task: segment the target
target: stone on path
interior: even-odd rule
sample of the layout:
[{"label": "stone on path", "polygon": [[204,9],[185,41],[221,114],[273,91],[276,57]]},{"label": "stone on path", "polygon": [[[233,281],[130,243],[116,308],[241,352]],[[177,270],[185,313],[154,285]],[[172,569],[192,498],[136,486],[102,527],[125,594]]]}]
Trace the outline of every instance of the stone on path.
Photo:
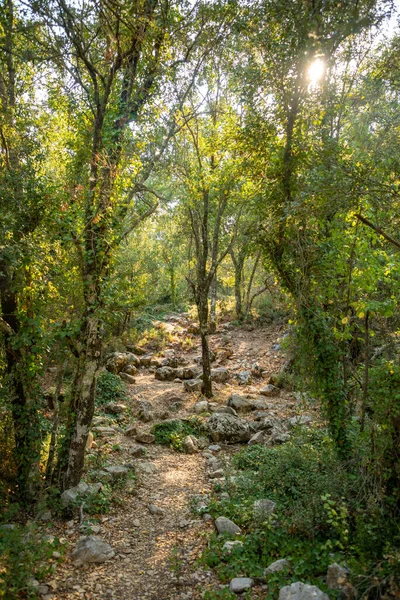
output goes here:
[{"label": "stone on path", "polygon": [[126,383],[132,385],[136,383],[136,380],[132,375],[122,372],[120,373],[119,374],[120,378]]},{"label": "stone on path", "polygon": [[275,397],[280,395],[280,389],[275,386],[271,384],[268,384],[268,385],[261,389],[259,393],[264,396],[269,397]]},{"label": "stone on path", "polygon": [[215,413],[208,419],[207,428],[212,440],[216,442],[225,441],[229,443],[235,443],[246,442],[251,438],[251,433],[248,424],[237,417],[232,415]]},{"label": "stone on path", "polygon": [[141,443],[150,444],[154,443],[155,439],[155,437],[153,434],[144,432],[142,431],[138,431],[136,435],[136,441]]},{"label": "stone on path", "polygon": [[128,474],[130,470],[126,467],[121,465],[114,465],[112,466],[108,466],[103,469],[106,473],[110,475],[112,480],[115,481],[125,478]]},{"label": "stone on path", "polygon": [[216,528],[219,534],[227,534],[235,536],[241,533],[241,529],[231,520],[225,517],[218,517],[215,522]]},{"label": "stone on path", "polygon": [[125,404],[116,402],[111,402],[104,406],[105,413],[106,412],[113,414],[120,414],[124,413],[127,409],[127,407]]},{"label": "stone on path", "polygon": [[219,368],[211,369],[211,380],[217,383],[224,383],[228,381],[230,377],[230,375],[228,371],[225,367],[221,367]]},{"label": "stone on path", "polygon": [[279,600],[330,600],[327,594],[321,591],[318,587],[300,582],[296,582],[288,586],[281,588],[279,595]]},{"label": "stone on path", "polygon": [[75,566],[79,566],[85,563],[101,563],[110,560],[115,556],[115,552],[109,544],[98,537],[94,536],[89,536],[80,539],[77,544],[72,554],[72,558]]},{"label": "stone on path", "polygon": [[242,577],[238,577],[240,578],[236,578],[232,579],[229,586],[231,591],[238,594],[248,590],[252,588],[254,584],[254,580],[250,578]]},{"label": "stone on path", "polygon": [[251,372],[249,371],[242,371],[238,373],[235,376],[237,380],[239,385],[248,385],[251,381]]},{"label": "stone on path", "polygon": [[190,379],[184,381],[184,388],[186,392],[194,392],[201,391],[203,383],[201,379]]},{"label": "stone on path", "polygon": [[85,482],[81,482],[76,486],[72,487],[64,491],[61,495],[61,500],[64,507],[66,507],[75,502],[80,495],[98,493],[103,487],[101,483],[87,484]]},{"label": "stone on path", "polygon": [[219,445],[210,445],[209,447],[208,445],[208,450],[212,452],[217,452],[221,451],[221,446]]},{"label": "stone on path", "polygon": [[130,437],[134,437],[137,433],[137,428],[135,425],[131,425],[126,428],[125,432],[124,432],[126,436]]},{"label": "stone on path", "polygon": [[251,412],[254,408],[251,402],[244,397],[237,394],[232,394],[228,399],[227,406],[232,408],[238,412]]},{"label": "stone on path", "polygon": [[150,504],[148,507],[150,514],[160,516],[164,516],[165,513],[163,509],[153,504]]}]

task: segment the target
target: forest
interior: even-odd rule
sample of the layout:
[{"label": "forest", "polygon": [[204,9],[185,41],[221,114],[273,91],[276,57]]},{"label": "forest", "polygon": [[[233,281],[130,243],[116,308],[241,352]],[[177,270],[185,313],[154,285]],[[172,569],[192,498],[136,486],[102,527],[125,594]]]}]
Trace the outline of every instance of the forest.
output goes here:
[{"label": "forest", "polygon": [[387,0],[0,0],[0,600],[134,599],[145,600],[262,598],[268,600],[393,600],[400,597],[400,37],[398,3]]}]

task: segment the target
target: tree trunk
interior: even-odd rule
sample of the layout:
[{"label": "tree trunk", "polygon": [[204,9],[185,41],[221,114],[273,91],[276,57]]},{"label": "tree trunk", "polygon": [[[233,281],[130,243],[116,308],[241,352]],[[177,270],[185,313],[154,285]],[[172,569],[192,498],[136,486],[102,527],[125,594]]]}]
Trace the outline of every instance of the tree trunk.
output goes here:
[{"label": "tree trunk", "polygon": [[217,294],[217,273],[216,271],[211,284],[210,312],[210,316],[209,331],[211,333],[215,333],[217,328],[216,323],[216,316]]},{"label": "tree trunk", "polygon": [[95,399],[96,377],[100,366],[101,348],[101,338],[99,334],[99,319],[91,313],[84,319],[81,336],[78,342],[80,350],[72,394],[70,407],[72,418],[69,428],[68,447],[68,457],[65,465],[62,465],[62,488],[66,489],[77,485],[81,479],[84,467],[86,445],[95,408]]},{"label": "tree trunk", "polygon": [[199,294],[198,302],[197,306],[199,319],[202,349],[202,357],[203,379],[202,393],[209,399],[213,396],[212,390],[211,371],[211,364],[208,340],[208,295],[206,290],[202,290]]},{"label": "tree trunk", "polygon": [[171,296],[172,308],[174,309],[176,308],[177,300],[176,285],[175,268],[171,265],[169,266],[170,280],[170,286]]}]

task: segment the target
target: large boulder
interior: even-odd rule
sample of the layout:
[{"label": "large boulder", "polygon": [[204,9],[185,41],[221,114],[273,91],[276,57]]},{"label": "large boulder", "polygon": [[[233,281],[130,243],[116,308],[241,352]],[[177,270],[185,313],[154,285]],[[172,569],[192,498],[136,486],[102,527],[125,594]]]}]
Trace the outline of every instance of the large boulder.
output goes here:
[{"label": "large boulder", "polygon": [[108,356],[106,364],[106,369],[110,372],[115,374],[119,374],[124,368],[128,363],[127,354],[119,352],[115,352]]},{"label": "large boulder", "polygon": [[235,536],[241,533],[241,529],[234,522],[227,518],[221,516],[216,519],[215,524],[218,534],[226,534],[230,535]]},{"label": "large boulder", "polygon": [[176,377],[182,380],[186,380],[195,379],[200,375],[201,371],[199,368],[195,367],[179,367],[175,372]]},{"label": "large boulder", "polygon": [[176,369],[175,369],[171,367],[159,367],[155,372],[155,377],[157,380],[164,381],[173,381],[176,377]]},{"label": "large boulder", "polygon": [[135,378],[133,377],[134,376],[124,372],[120,372],[119,375],[122,380],[127,383],[131,385],[135,384],[136,382]]},{"label": "large boulder", "polygon": [[84,537],[79,540],[72,554],[72,558],[75,566],[79,566],[85,563],[101,563],[112,559],[115,555],[115,553],[111,546],[106,542],[95,536],[87,536],[89,537]]},{"label": "large boulder", "polygon": [[224,441],[230,443],[244,443],[250,440],[251,434],[248,424],[237,417],[227,414],[214,413],[208,421],[207,426],[208,433],[213,441],[218,442]]},{"label": "large boulder", "polygon": [[140,366],[141,362],[139,357],[135,354],[131,352],[130,352],[126,354],[128,364],[137,368]]},{"label": "large boulder", "polygon": [[288,586],[281,588],[279,595],[279,600],[330,600],[327,594],[321,591],[318,587],[300,582],[296,582]]},{"label": "large boulder", "polygon": [[252,403],[243,396],[236,394],[232,394],[228,399],[227,406],[232,408],[236,411],[245,413],[246,412],[251,412],[254,408]]},{"label": "large boulder", "polygon": [[280,395],[280,389],[275,386],[271,384],[266,385],[263,389],[261,389],[259,393],[264,396],[269,397],[276,397]]},{"label": "large boulder", "polygon": [[217,383],[224,383],[228,381],[230,377],[230,375],[227,369],[223,367],[218,367],[220,368],[211,369],[211,380]]},{"label": "large boulder", "polygon": [[202,390],[202,387],[203,383],[201,379],[190,379],[184,381],[184,388],[186,392],[198,392]]}]

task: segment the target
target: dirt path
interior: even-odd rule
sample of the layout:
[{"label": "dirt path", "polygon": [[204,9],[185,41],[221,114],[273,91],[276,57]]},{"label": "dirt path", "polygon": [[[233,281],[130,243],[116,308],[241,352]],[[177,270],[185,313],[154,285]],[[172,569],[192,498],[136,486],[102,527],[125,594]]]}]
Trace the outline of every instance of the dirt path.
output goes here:
[{"label": "dirt path", "polygon": [[[207,589],[218,589],[219,584],[212,573],[201,566],[198,561],[214,525],[194,515],[189,506],[195,497],[211,493],[212,482],[207,478],[204,453],[190,455],[177,453],[165,447],[148,445],[145,457],[132,459],[130,452],[135,441],[119,433],[105,444],[109,454],[109,464],[134,463],[139,476],[138,484],[128,493],[122,489],[119,503],[101,521],[97,535],[111,544],[117,554],[110,562],[74,567],[69,558],[59,567],[53,580],[49,582],[51,594],[45,595],[46,600],[70,600],[78,598],[89,600],[171,600],[189,598],[193,599],[202,598]],[[232,374],[250,367],[256,362],[271,373],[277,373],[285,360],[274,345],[280,334],[279,328],[273,327],[266,329],[225,331],[211,337],[212,348],[230,347],[232,355],[224,364]],[[151,402],[156,411],[166,410],[172,393],[183,401],[182,409],[169,418],[181,418],[193,414],[192,406],[199,399],[193,394],[183,393],[182,383],[159,382],[147,370],[138,375],[136,385],[128,386],[132,401],[137,395]],[[230,393],[255,394],[266,382],[260,379],[248,386],[238,386],[232,376],[230,383],[215,385],[215,401],[224,403]],[[290,394],[285,392],[278,398],[271,399],[271,411],[278,416],[294,416],[295,404]],[[57,535],[66,539],[71,550],[81,534],[77,520],[72,525],[59,524]],[[184,354],[190,363],[199,351],[197,347]],[[149,505],[155,505],[163,514],[150,514]],[[154,423],[150,423],[142,427],[149,430]],[[112,452],[117,444],[120,451]]]}]

